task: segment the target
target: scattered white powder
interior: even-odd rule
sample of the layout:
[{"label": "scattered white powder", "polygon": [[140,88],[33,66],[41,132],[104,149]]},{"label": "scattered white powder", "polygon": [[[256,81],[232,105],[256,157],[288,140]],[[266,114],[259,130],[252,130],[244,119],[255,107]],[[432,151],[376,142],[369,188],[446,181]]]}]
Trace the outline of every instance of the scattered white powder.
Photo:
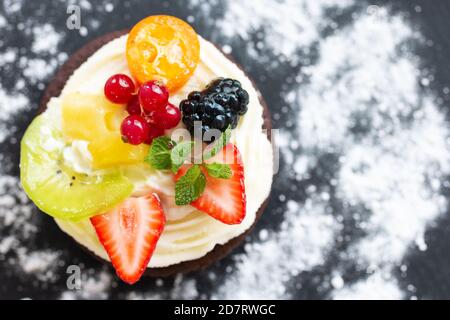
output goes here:
[{"label": "scattered white powder", "polygon": [[[313,166],[318,156],[328,152],[337,152],[340,156],[341,167],[338,177],[337,192],[342,201],[351,205],[362,204],[371,214],[363,224],[367,236],[351,245],[348,252],[359,264],[381,272],[384,276],[378,276],[376,284],[382,292],[383,278],[400,263],[407,249],[418,239],[422,239],[427,224],[435,219],[448,206],[445,198],[439,195],[440,181],[449,171],[450,154],[447,141],[448,135],[444,117],[433,102],[431,97],[420,95],[418,87],[420,72],[411,56],[405,56],[398,52],[400,45],[414,36],[409,26],[399,17],[389,18],[386,11],[380,9],[375,22],[374,16],[363,16],[357,19],[353,25],[320,43],[320,61],[310,69],[309,85],[298,90],[298,104],[302,107],[299,116],[299,128],[301,145],[307,158],[301,157],[295,161],[294,168],[303,174],[307,163]],[[363,289],[366,285],[354,285],[361,298],[365,298]],[[386,291],[390,292],[394,284],[390,281],[385,281]],[[363,130],[359,135],[355,130],[358,126]],[[427,181],[436,181],[434,189]],[[369,280],[361,280],[369,282],[369,288],[375,284]]]},{"label": "scattered white powder", "polygon": [[[439,180],[449,169],[449,160],[448,145],[446,138],[448,134],[444,126],[444,118],[429,101],[424,101],[423,110],[424,116],[414,122],[411,127],[394,135],[385,138],[376,145],[353,146],[346,155],[340,172],[342,196],[352,202],[362,203],[373,212],[368,222],[367,230],[372,235],[353,245],[359,257],[371,262],[392,264],[401,261],[406,251],[413,241],[423,242],[423,235],[428,222],[434,219],[445,210],[447,203],[446,199],[439,195],[440,183],[434,188],[426,183],[427,180]],[[362,172],[357,168],[364,168]]]},{"label": "scattered white powder", "polygon": [[88,34],[88,29],[84,26],[82,26],[79,31],[79,33],[81,36],[86,37]]},{"label": "scattered white powder", "polygon": [[86,274],[82,273],[81,288],[77,290],[68,290],[63,292],[59,298],[63,300],[76,300],[81,299],[85,300],[98,299],[103,300],[109,298],[109,292],[112,287],[112,276],[110,272],[105,270],[91,274]]},{"label": "scattered white powder", "polygon": [[224,45],[222,48],[222,51],[226,54],[231,54],[232,52],[232,47],[228,45]]},{"label": "scattered white powder", "polygon": [[165,298],[161,295],[161,294],[153,292],[142,293],[140,292],[130,292],[126,297],[127,300],[160,300]]},{"label": "scattered white powder", "polygon": [[114,9],[114,5],[112,3],[109,3],[105,4],[105,11],[108,12],[112,12]]},{"label": "scattered white powder", "polygon": [[[108,270],[104,269],[100,271],[96,271],[92,268],[91,272],[82,272],[81,288],[77,290],[67,290],[61,293],[59,299],[65,300],[84,299],[106,299],[110,298],[110,290],[118,285],[116,275],[111,274]],[[165,282],[161,279],[157,279],[155,282],[156,286],[153,287],[153,289],[144,291],[132,291],[124,295],[123,298],[131,300],[144,300],[179,299],[195,299],[199,297],[196,281],[192,279],[186,279],[180,274],[174,278],[171,290],[165,290],[161,288]]]},{"label": "scattered white powder", "polygon": [[0,66],[2,67],[13,62],[17,59],[17,53],[15,49],[10,49],[0,53]]},{"label": "scattered white powder", "polygon": [[26,109],[30,107],[28,98],[24,94],[18,93],[13,95],[8,93],[0,83],[0,143],[2,142],[14,132],[14,127],[10,127],[9,121],[13,115]]},{"label": "scattered white powder", "polygon": [[[319,48],[320,56],[319,64],[308,68],[310,85],[293,91],[298,95],[298,105],[302,107],[299,119],[300,140],[303,147],[313,149],[328,149],[339,151],[354,143],[354,139],[359,138],[350,131],[355,126],[371,127],[373,138],[381,139],[391,134],[393,130],[401,129],[399,121],[415,112],[411,105],[418,103],[417,76],[418,70],[408,57],[396,56],[396,47],[412,35],[410,28],[398,17],[383,20],[369,16],[364,16],[355,21],[354,25],[341,31],[335,35],[322,41]],[[355,123],[360,117],[362,123]],[[382,67],[393,68],[386,70]]]},{"label": "scattered white powder", "polygon": [[28,59],[25,67],[23,70],[23,75],[28,78],[30,82],[35,83],[45,79],[52,74],[55,70],[58,64],[56,59],[47,60],[49,59],[36,58],[38,59]]},{"label": "scattered white powder", "polygon": [[53,282],[58,277],[55,273],[57,268],[60,254],[53,249],[35,249],[35,240],[37,229],[35,216],[37,212],[33,211],[33,207],[25,194],[19,186],[19,181],[15,176],[0,175],[0,231],[1,235],[0,242],[0,260],[12,267],[16,266],[20,268],[15,271],[32,277],[42,282]]},{"label": "scattered white powder", "polygon": [[181,274],[176,276],[174,281],[173,288],[170,293],[169,299],[180,299],[181,297],[184,299],[193,299],[198,298],[198,292],[196,287],[196,283],[194,280],[190,279],[184,280],[184,278]]},{"label": "scattered white powder", "polygon": [[232,272],[218,288],[217,292],[213,294],[213,298],[224,299],[268,299],[289,298],[289,292],[286,292],[287,284],[301,286],[301,283],[292,283],[291,278],[296,276],[302,272],[311,270],[315,266],[322,264],[329,251],[340,226],[329,213],[326,203],[312,195],[303,205],[291,200],[287,202],[286,218],[283,222],[279,231],[268,234],[266,240],[248,245],[244,253],[236,257],[236,270]]},{"label": "scattered white powder", "polygon": [[86,0],[76,1],[78,0],[72,0],[73,3],[78,4],[80,5],[83,10],[92,10],[92,5],[90,1]]},{"label": "scattered white powder", "polygon": [[82,12],[91,11],[93,8],[93,4],[88,0],[60,0],[61,3],[65,5],[77,5],[81,7]]},{"label": "scattered white powder", "polygon": [[15,235],[8,235],[10,236],[3,237],[1,241],[0,242],[0,256],[3,256],[8,252],[15,246],[16,246],[17,242]]},{"label": "scattered white powder", "polygon": [[[44,287],[58,279],[60,254],[55,248],[49,249],[40,246],[37,240],[39,220],[37,211],[21,188],[18,177],[10,175],[9,171],[12,167],[10,153],[0,154],[1,163],[0,170],[0,260],[2,265],[22,279],[28,279],[31,284],[37,287],[41,285]],[[49,23],[41,24],[31,19],[25,23],[17,26],[24,36],[30,37],[30,48],[22,47],[7,46],[4,42],[0,42],[0,66],[3,72],[0,87],[0,143],[7,142],[17,145],[18,140],[15,122],[16,117],[22,117],[30,110],[34,115],[37,103],[34,98],[30,101],[30,89],[36,84],[40,85],[40,81],[47,80],[61,62],[65,59],[64,55],[57,55],[57,49],[62,38]],[[20,14],[23,1],[3,1],[5,14],[9,16]],[[0,15],[0,28],[10,29],[6,18]]]},{"label": "scattered white powder", "polygon": [[52,25],[48,24],[34,26],[32,30],[34,38],[32,45],[32,49],[34,53],[43,53],[56,54],[58,46],[62,38],[61,32],[57,32]]},{"label": "scattered white powder", "polygon": [[6,14],[14,14],[20,11],[22,7],[23,0],[4,0],[3,3],[3,7],[5,11]]},{"label": "scattered white powder", "polygon": [[16,251],[18,252],[19,260],[20,265],[24,272],[35,275],[38,280],[45,281],[55,281],[55,271],[58,267],[58,263],[54,263],[59,260],[59,253],[56,251],[50,249],[48,250],[28,252],[25,248],[20,248]]},{"label": "scattered white powder", "polygon": [[[197,289],[197,285],[195,280],[187,278],[180,274],[175,277],[171,288],[169,291],[165,290],[164,291],[160,288],[155,288],[152,290],[141,292],[132,291],[125,296],[126,299],[133,300],[150,300],[173,299],[197,299],[201,297]],[[163,280],[157,279],[155,283],[157,287],[161,287],[163,284]]]},{"label": "scattered white powder", "polygon": [[0,240],[0,248],[2,248],[0,254],[6,254],[11,247],[15,242],[9,237],[15,235],[19,238],[25,239],[33,235],[36,231],[36,227],[30,222],[32,213],[32,207],[28,198],[20,188],[18,178],[6,175],[0,175],[0,224],[2,232],[2,237]]},{"label": "scattered white powder", "polygon": [[[13,139],[17,129],[11,123],[14,116],[24,112],[26,110],[30,110],[38,103],[35,101],[31,102],[24,91],[26,91],[26,84],[36,85],[40,88],[43,86],[42,81],[47,79],[53,74],[57,67],[63,63],[67,58],[67,54],[63,53],[58,53],[57,49],[64,35],[64,31],[58,33],[53,26],[47,23],[43,24],[31,23],[25,26],[22,32],[31,36],[33,40],[31,46],[31,53],[34,58],[28,58],[22,54],[19,58],[18,50],[21,48],[10,47],[2,48],[0,55],[0,67],[10,67],[11,64],[18,63],[20,75],[13,90],[6,90],[1,82],[0,85],[0,143],[9,138]],[[21,6],[21,2],[10,2],[5,4],[14,7],[17,3]],[[5,68],[5,74],[8,75],[8,68]],[[10,76],[17,76],[16,72]]]},{"label": "scattered white powder", "polygon": [[334,299],[339,300],[358,300],[362,299],[367,300],[396,300],[403,299],[403,293],[399,290],[397,282],[394,278],[382,278],[378,272],[377,274],[370,276],[366,279],[348,287],[346,287],[336,291],[334,294]]},{"label": "scattered white powder", "polygon": [[2,28],[6,26],[7,25],[7,21],[5,17],[1,16],[0,17],[0,28]]},{"label": "scattered white powder", "polygon": [[345,283],[341,275],[337,274],[333,276],[331,280],[331,284],[334,289],[342,289],[344,287]]},{"label": "scattered white powder", "polygon": [[152,290],[141,292],[133,291],[127,294],[124,298],[131,300],[147,300],[176,299],[196,299],[201,298],[201,296],[197,289],[197,282],[193,279],[185,278],[182,274],[178,274],[173,281],[172,286],[169,290],[163,290],[160,288],[164,285],[164,281],[161,279],[156,279],[155,283],[157,287]]},{"label": "scattered white powder", "polygon": [[[299,56],[297,52],[301,47],[310,45],[314,41],[318,40],[321,25],[325,25],[328,21],[325,17],[326,10],[332,8],[334,11],[347,6],[352,1],[346,0],[328,0],[312,1],[284,0],[280,1],[266,0],[258,1],[225,1],[227,5],[226,13],[223,20],[219,20],[216,27],[221,36],[232,38],[239,37],[245,41],[249,41],[248,53],[254,58],[264,58],[259,52],[262,49],[270,49],[274,55],[288,57],[291,63],[296,63]],[[249,36],[254,34],[259,31],[259,41],[251,42]]]}]

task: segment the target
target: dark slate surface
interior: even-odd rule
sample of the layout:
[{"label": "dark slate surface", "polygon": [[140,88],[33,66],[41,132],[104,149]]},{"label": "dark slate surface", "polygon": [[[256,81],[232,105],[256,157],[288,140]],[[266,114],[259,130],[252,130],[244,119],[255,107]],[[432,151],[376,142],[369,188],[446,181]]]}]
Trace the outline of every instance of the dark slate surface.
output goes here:
[{"label": "dark slate surface", "polygon": [[[426,233],[427,250],[423,252],[412,249],[404,260],[409,269],[406,277],[397,276],[399,281],[405,292],[406,298],[412,294],[405,289],[408,284],[413,284],[416,288],[415,296],[430,298],[450,298],[450,214],[440,218],[438,223],[428,229]],[[425,37],[434,41],[435,46],[422,50],[418,50],[425,66],[431,69],[435,78],[432,87],[438,96],[450,81],[450,39],[448,32],[450,25],[450,3],[446,1],[405,1],[376,1],[379,6],[392,6],[392,11],[404,13],[424,33]],[[114,11],[110,13],[94,10],[82,17],[87,21],[94,16],[102,22],[97,29],[89,31],[88,37],[82,37],[76,32],[67,31],[59,49],[69,54],[89,40],[108,32],[130,27],[133,23],[148,15],[159,13],[164,13],[178,16],[184,19],[191,15],[197,16],[185,5],[185,1],[130,1],[116,1]],[[7,46],[22,47],[24,55],[31,55],[29,39],[17,29],[17,23],[31,20],[50,23],[58,30],[65,30],[66,15],[65,11],[66,5],[63,1],[26,1],[20,13],[8,17],[8,22],[13,28],[1,36],[3,48]],[[60,231],[50,218],[44,215],[37,215],[36,223],[41,230],[33,246],[61,250],[63,258],[67,264],[79,263],[99,271],[104,265],[85,252]],[[56,298],[65,287],[64,277],[49,285],[35,285],[26,277],[14,272],[13,267],[0,263],[0,298]],[[270,107],[275,108],[280,103],[277,91],[290,73],[296,72],[283,65],[277,74],[266,74],[265,70],[240,50],[240,46],[236,42],[233,46],[233,54],[236,60],[241,63],[256,81]],[[337,255],[329,257],[325,264],[307,273],[302,275],[302,289],[291,288],[294,298],[328,298],[329,290],[318,285],[326,280],[338,259]],[[279,212],[284,205],[278,198],[278,194],[290,195],[289,184],[276,178],[270,204],[257,229],[267,228],[275,230],[283,217]],[[227,276],[225,271],[226,267],[234,263],[230,256],[212,268],[219,277],[215,280],[208,279],[203,271],[187,276],[197,280],[197,288],[203,298],[207,298],[209,290]],[[0,151],[4,156],[2,167],[4,173],[18,175],[19,146],[15,140],[8,140],[0,144]],[[15,65],[1,71],[1,82],[4,88],[12,88],[20,75],[17,71],[19,66]],[[17,137],[21,136],[35,114],[30,112],[16,116],[10,121],[18,127]],[[43,88],[28,82],[26,93],[36,108]],[[198,32],[208,38],[211,32],[205,20],[196,19],[193,24]],[[119,283],[111,291],[111,297],[119,298],[131,290],[129,286]],[[144,279],[133,290],[142,291],[156,286],[154,279]],[[159,290],[164,296],[169,297],[174,278],[169,278]],[[329,159],[322,164],[322,175],[333,170],[333,159]],[[365,276],[356,270],[348,270],[347,280],[358,279]],[[282,116],[274,122],[274,127],[285,127],[286,118]],[[220,5],[216,7],[210,18],[221,14]],[[343,24],[350,15],[337,17]],[[419,4],[423,10],[419,13],[413,9]],[[0,6],[0,13],[4,14],[3,6]],[[289,170],[282,165],[281,170]],[[321,180],[320,172],[316,179]]]}]

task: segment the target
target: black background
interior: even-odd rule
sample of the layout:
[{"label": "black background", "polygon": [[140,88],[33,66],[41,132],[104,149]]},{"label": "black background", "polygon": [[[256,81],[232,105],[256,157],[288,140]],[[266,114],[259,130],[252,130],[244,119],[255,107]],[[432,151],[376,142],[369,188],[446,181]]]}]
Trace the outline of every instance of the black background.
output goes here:
[{"label": "black background", "polygon": [[[145,16],[163,13],[177,16],[185,20],[189,16],[196,17],[196,13],[181,1],[114,1],[114,11],[110,13],[93,10],[82,17],[87,20],[94,16],[102,22],[99,28],[89,32],[85,38],[76,31],[68,31],[65,25],[67,16],[65,3],[56,1],[26,1],[19,15],[7,17],[12,29],[0,36],[5,46],[23,47],[22,55],[32,56],[28,39],[17,28],[17,24],[30,19],[51,24],[58,30],[65,30],[65,35],[59,49],[69,55],[89,40],[108,32],[128,28]],[[371,4],[390,7],[391,12],[401,12],[424,34],[425,38],[433,40],[434,46],[417,50],[425,66],[431,70],[435,79],[431,88],[440,97],[443,88],[450,83],[450,1],[405,1],[376,1]],[[436,226],[430,227],[426,234],[428,250],[424,252],[412,250],[404,260],[409,269],[406,277],[398,277],[401,286],[405,287],[412,283],[416,289],[414,295],[420,298],[450,298],[450,213],[440,218]],[[62,252],[63,258],[69,264],[82,264],[97,271],[103,268],[103,264],[79,248],[77,244],[61,232],[49,217],[40,214],[36,221],[41,230],[34,246],[41,248],[53,248]],[[263,67],[254,62],[240,49],[239,40],[232,44],[234,57],[255,80],[273,113],[280,102],[278,92],[281,85],[296,70],[290,70],[288,66],[281,66],[277,73],[267,74]],[[17,274],[0,263],[0,298],[56,298],[65,287],[65,278],[49,286],[40,284],[34,286],[28,278]],[[336,262],[331,256],[325,265],[301,275],[303,284],[300,290],[293,289],[293,296],[300,299],[327,298],[329,293],[327,288],[318,289],[318,284],[328,279],[330,270]],[[283,204],[277,195],[293,193],[286,187],[290,184],[279,176],[275,178],[273,191],[268,209],[257,226],[257,230],[263,228],[274,229],[282,219]],[[186,276],[196,279],[201,298],[208,298],[208,290],[226,276],[225,268],[234,263],[230,256],[211,267],[219,277],[213,281],[207,279],[202,271]],[[12,139],[0,144],[0,152],[6,156],[2,165],[9,174],[18,175],[19,144]],[[119,282],[111,291],[110,297],[119,298],[131,290],[144,290],[155,285],[155,280],[146,278],[137,284],[133,289]],[[13,120],[18,129],[17,136],[20,137],[36,113],[18,114]],[[208,40],[211,35],[209,25],[210,21],[201,19],[194,20],[193,25],[198,32]],[[27,83],[27,93],[36,108],[43,91],[38,85]],[[11,72],[2,71],[2,82],[5,87],[13,86],[18,76]],[[174,279],[169,277],[160,290],[169,298]],[[350,283],[364,276],[356,272],[348,272],[346,282]],[[351,14],[351,10],[336,19],[340,25],[344,25]],[[275,128],[285,127],[286,119],[282,116],[273,122]],[[222,15],[219,5],[208,19]],[[369,4],[362,1],[352,10],[360,10]],[[420,13],[414,9],[418,4],[422,9]],[[281,162],[283,172],[289,170]],[[252,242],[254,234],[246,240]],[[445,101],[444,105],[449,106],[449,102]],[[237,251],[242,251],[242,245]],[[2,5],[0,11],[4,13]]]}]

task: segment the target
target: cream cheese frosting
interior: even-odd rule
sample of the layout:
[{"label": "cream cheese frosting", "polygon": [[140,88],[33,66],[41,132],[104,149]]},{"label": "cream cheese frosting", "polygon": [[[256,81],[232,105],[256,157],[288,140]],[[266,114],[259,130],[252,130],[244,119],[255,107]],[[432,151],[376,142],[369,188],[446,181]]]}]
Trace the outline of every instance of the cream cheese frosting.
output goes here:
[{"label": "cream cheese frosting", "polygon": [[[244,165],[245,183],[247,203],[245,219],[238,225],[227,225],[214,219],[190,206],[176,206],[174,202],[174,181],[172,174],[154,170],[147,164],[143,164],[123,167],[122,172],[133,182],[135,196],[155,191],[161,199],[167,222],[148,267],[164,267],[204,256],[218,244],[223,244],[246,231],[255,222],[256,212],[270,193],[273,171],[273,153],[271,144],[262,130],[263,120],[263,108],[259,101],[258,92],[243,71],[220,52],[213,44],[199,37],[201,50],[199,63],[193,75],[185,85],[170,97],[170,102],[177,106],[191,91],[201,90],[212,80],[218,77],[227,77],[239,80],[249,95],[248,111],[241,119],[230,140],[240,149]],[[46,112],[60,118],[55,121],[61,121],[59,110],[62,96],[74,92],[102,94],[105,81],[112,75],[118,73],[130,74],[125,56],[127,34],[110,42],[103,46],[78,68],[67,82],[60,97],[51,99]],[[75,222],[67,220],[54,219],[61,229],[95,254],[109,261],[106,251],[98,240],[94,229],[88,219]],[[84,141],[76,141],[63,151],[64,161],[76,171],[91,172],[90,164],[92,160]]]}]

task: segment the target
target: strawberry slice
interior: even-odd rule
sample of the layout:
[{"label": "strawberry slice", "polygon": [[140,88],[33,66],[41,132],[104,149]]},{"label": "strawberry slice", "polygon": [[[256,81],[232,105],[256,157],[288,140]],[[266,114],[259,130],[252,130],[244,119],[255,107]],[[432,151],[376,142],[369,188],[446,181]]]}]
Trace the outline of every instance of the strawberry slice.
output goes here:
[{"label": "strawberry slice", "polygon": [[[239,151],[236,146],[231,143],[227,145],[218,153],[213,157],[205,161],[205,163],[226,163],[230,166],[233,176],[229,179],[214,178],[208,174],[206,169],[202,167],[201,169],[206,178],[206,186],[204,191],[201,196],[190,204],[197,209],[226,224],[237,224],[241,223],[245,216],[246,212],[246,200],[244,180],[244,170],[242,160]],[[178,171],[175,177],[176,181],[183,176],[192,165],[183,165]]]},{"label": "strawberry slice", "polygon": [[158,240],[163,230],[165,222],[165,217],[158,196],[154,193],[149,195],[140,197],[132,197],[127,199],[122,203],[110,211],[104,214],[95,216],[91,218],[91,222],[95,229],[99,240],[105,249],[119,277],[125,282],[132,284],[139,280],[146,268],[152,255]]}]

